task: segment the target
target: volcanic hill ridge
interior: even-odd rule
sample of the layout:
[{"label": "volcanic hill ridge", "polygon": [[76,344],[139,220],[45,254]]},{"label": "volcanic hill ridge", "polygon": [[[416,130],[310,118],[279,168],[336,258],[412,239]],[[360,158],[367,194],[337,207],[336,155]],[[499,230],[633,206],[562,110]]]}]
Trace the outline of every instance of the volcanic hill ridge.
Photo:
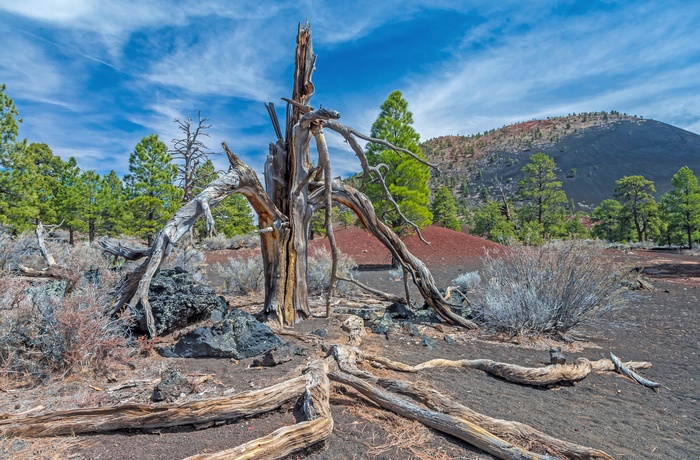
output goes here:
[{"label": "volcanic hill ridge", "polygon": [[493,197],[500,196],[499,185],[507,195],[515,193],[518,182],[523,176],[521,169],[535,153],[544,152],[555,160],[559,169],[557,174],[569,199],[584,209],[590,209],[605,199],[613,197],[616,180],[624,176],[641,175],[655,182],[658,196],[671,189],[671,177],[683,166],[689,166],[696,174],[700,174],[700,135],[660,122],[614,111],[574,114],[569,116],[522,122],[470,136],[442,136],[423,142],[422,148],[429,161],[441,164],[439,173],[432,172],[431,190],[446,185],[453,189],[457,198],[475,201],[486,193]]}]

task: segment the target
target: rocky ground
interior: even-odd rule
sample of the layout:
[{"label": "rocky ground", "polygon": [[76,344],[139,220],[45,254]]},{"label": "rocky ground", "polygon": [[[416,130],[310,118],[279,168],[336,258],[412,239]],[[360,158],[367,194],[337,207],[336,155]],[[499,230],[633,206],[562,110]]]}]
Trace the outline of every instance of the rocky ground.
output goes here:
[{"label": "rocky ground", "polygon": [[[413,365],[434,358],[485,358],[527,366],[539,366],[548,361],[551,345],[562,345],[569,358],[601,359],[612,352],[624,360],[642,360],[654,363],[643,375],[664,385],[658,394],[614,373],[593,374],[572,386],[538,389],[509,383],[474,370],[445,369],[398,375],[390,371],[371,369],[376,373],[424,383],[489,416],[525,422],[553,436],[606,451],[620,459],[695,459],[700,455],[700,412],[698,402],[700,309],[698,305],[700,268],[699,256],[656,252],[615,253],[620,258],[641,268],[655,288],[652,292],[634,291],[627,307],[611,312],[574,332],[582,340],[569,344],[556,344],[549,339],[501,342],[483,332],[468,332],[442,325],[419,325],[390,334],[368,334],[363,349]],[[164,358],[154,353],[131,368],[111,369],[99,375],[75,375],[32,389],[0,389],[0,413],[40,413],[70,407],[104,406],[128,402],[150,402],[158,384],[166,391],[165,400],[186,401],[265,387],[298,375],[308,361],[324,354],[317,346],[288,336],[282,338],[300,351],[275,367],[252,366],[254,358]],[[17,439],[0,441],[0,456],[11,458],[144,459],[182,458],[202,452],[214,452],[243,443],[294,422],[291,405],[262,416],[214,426],[195,426],[147,431],[137,430],[85,436],[39,440]],[[492,458],[456,440],[386,412],[349,389],[333,384],[331,399],[335,428],[327,443],[296,457],[316,459],[407,459]],[[439,285],[444,285],[461,273],[478,269],[483,248],[497,249],[497,245],[464,235],[453,239],[439,238],[445,230],[426,231],[426,237],[431,243],[423,257]],[[402,284],[388,275],[388,258],[355,228],[340,236],[341,248],[366,267],[359,276],[388,291],[402,292]],[[326,343],[344,343],[347,339],[337,319],[312,318],[291,328],[298,333],[327,334]],[[253,313],[260,308],[260,298],[237,298],[234,303]],[[337,308],[371,302],[365,296],[342,300]],[[319,316],[324,307],[320,298],[313,303]],[[225,256],[213,253],[212,260]]]}]

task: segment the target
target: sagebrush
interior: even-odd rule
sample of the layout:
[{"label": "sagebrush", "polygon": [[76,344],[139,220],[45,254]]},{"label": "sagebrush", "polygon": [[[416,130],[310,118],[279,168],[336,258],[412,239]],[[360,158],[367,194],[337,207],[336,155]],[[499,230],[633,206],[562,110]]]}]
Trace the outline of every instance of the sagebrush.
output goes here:
[{"label": "sagebrush", "polygon": [[[55,244],[51,247],[67,279],[60,281],[26,280],[5,269],[0,272],[0,379],[7,380],[30,382],[87,370],[95,370],[128,360],[133,351],[129,348],[126,320],[114,319],[104,314],[103,309],[109,298],[109,290],[114,284],[119,275],[110,270],[96,248],[89,246],[74,246]],[[24,241],[19,241],[15,254],[24,252]],[[25,254],[23,261],[34,258],[30,251]]]},{"label": "sagebrush", "polygon": [[599,245],[575,240],[547,244],[540,247],[514,246],[501,250],[487,252],[483,260],[484,264],[483,273],[486,281],[473,303],[487,325],[494,329],[516,334],[543,334],[564,333],[587,319],[624,303],[621,269],[604,253]]},{"label": "sagebrush", "polygon": [[[324,248],[320,248],[315,250],[308,259],[307,270],[307,276],[308,292],[311,294],[318,294],[326,292],[330,284],[330,278],[332,263],[332,257],[331,252]],[[348,279],[357,265],[350,256],[340,253],[338,259],[337,272],[338,276]],[[336,285],[336,289],[339,294],[347,294],[356,291],[356,285],[339,280]]]}]

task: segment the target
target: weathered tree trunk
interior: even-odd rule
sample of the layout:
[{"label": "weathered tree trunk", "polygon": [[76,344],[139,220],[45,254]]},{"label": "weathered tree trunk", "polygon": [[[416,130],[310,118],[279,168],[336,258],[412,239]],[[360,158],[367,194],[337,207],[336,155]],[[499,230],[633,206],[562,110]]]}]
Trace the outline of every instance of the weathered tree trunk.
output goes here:
[{"label": "weathered tree trunk", "polygon": [[[371,202],[363,194],[332,180],[330,162],[323,132],[324,125],[341,134],[356,153],[365,175],[370,175],[381,184],[386,199],[404,221],[418,230],[403,214],[389,192],[380,170],[369,165],[357,138],[380,144],[431,166],[412,152],[395,146],[384,140],[367,137],[335,121],[340,115],[335,111],[323,108],[316,110],[308,105],[315,88],[311,80],[316,60],[312,47],[310,27],[299,27],[296,52],[296,63],[292,99],[288,99],[286,126],[284,139],[273,104],[266,104],[278,141],[269,145],[269,152],[265,166],[265,191],[258,182],[255,173],[224,146],[231,162],[231,170],[225,176],[214,182],[173,216],[154,240],[150,250],[133,250],[103,245],[107,251],[135,256],[148,256],[148,260],[121,282],[109,311],[113,313],[127,305],[142,304],[151,336],[155,334],[154,322],[148,300],[148,290],[151,280],[172,245],[188,232],[198,218],[203,215],[211,220],[210,208],[232,193],[243,193],[258,215],[265,280],[265,300],[263,312],[268,319],[287,326],[308,317],[307,254],[311,217],[316,210],[326,207],[326,227],[333,254],[333,273],[337,264],[338,252],[335,246],[330,218],[331,200],[349,207],[381,242],[389,248],[393,257],[411,277],[429,306],[448,322],[470,328],[477,327],[474,323],[454,313],[438,290],[427,268],[407,250],[406,246],[392,230],[377,219]],[[331,298],[336,274],[332,273],[326,303],[326,313],[330,314]],[[311,141],[314,137],[318,151],[317,166],[312,165],[310,151]]]}]

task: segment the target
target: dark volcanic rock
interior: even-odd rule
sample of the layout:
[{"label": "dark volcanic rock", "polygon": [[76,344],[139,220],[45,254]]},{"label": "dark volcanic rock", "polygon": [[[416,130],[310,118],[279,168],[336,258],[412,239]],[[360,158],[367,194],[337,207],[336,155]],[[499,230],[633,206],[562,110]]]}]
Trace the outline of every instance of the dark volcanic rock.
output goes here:
[{"label": "dark volcanic rock", "polygon": [[182,336],[176,344],[163,350],[163,355],[167,357],[197,358],[202,357],[215,357],[243,359],[260,355],[265,353],[272,349],[282,347],[283,343],[268,327],[255,319],[252,315],[240,310],[232,310],[225,316],[223,321],[216,323],[212,326],[199,328]]},{"label": "dark volcanic rock", "polygon": [[272,367],[292,360],[293,357],[296,353],[295,347],[288,345],[284,345],[284,346],[270,350],[261,357],[254,360],[251,366],[257,366]]},{"label": "dark volcanic rock", "polygon": [[[189,273],[181,268],[174,268],[160,271],[152,280],[149,292],[149,298],[155,321],[156,334],[160,335],[183,327],[194,322],[209,318],[212,312],[225,312],[227,307],[224,299],[216,294],[214,290],[208,286],[198,284],[194,281]],[[140,304],[137,309],[132,312],[137,319],[139,327],[142,332],[147,333],[146,321]]]},{"label": "dark volcanic rock", "polygon": [[172,369],[168,369],[165,375],[154,389],[152,398],[153,402],[166,401],[170,402],[178,399],[183,393],[188,395],[191,391],[190,387],[186,378],[181,375],[177,370]]}]

